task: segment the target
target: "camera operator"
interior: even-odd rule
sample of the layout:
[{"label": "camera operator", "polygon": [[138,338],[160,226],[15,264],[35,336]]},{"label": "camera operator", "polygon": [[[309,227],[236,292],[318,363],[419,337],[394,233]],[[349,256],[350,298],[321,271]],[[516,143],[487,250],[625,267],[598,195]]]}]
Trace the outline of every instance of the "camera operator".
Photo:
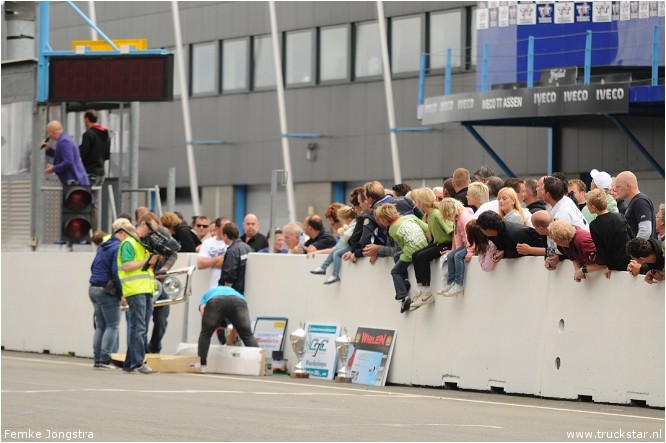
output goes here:
[{"label": "camera operator", "polygon": [[[170,231],[165,227],[156,222],[151,221],[149,225],[150,233],[140,239],[154,253],[161,256],[154,267],[156,271],[156,278],[162,280],[166,271],[170,270],[177,259],[177,253],[181,247],[180,243],[172,237]],[[152,312],[153,326],[151,337],[149,342],[146,348],[146,352],[153,353],[160,353],[162,346],[161,342],[166,330],[168,322],[168,317],[170,313],[170,305],[155,307]],[[163,300],[168,299],[168,295],[163,290],[156,300]]]},{"label": "camera operator", "polygon": [[160,273],[166,272],[176,259],[172,254],[164,258],[164,263],[160,263],[163,258],[160,254],[152,253],[140,239],[144,239],[147,243],[151,245],[150,236],[159,225],[159,221],[154,213],[147,213],[140,218],[136,231],[138,238],[133,235],[127,236],[120,245],[118,256],[118,274],[122,287],[123,296],[127,301],[129,308],[127,319],[128,348],[123,369],[128,372],[135,371],[142,374],[152,374],[154,371],[144,363],[147,344],[147,324],[153,312],[153,302],[155,265]]}]

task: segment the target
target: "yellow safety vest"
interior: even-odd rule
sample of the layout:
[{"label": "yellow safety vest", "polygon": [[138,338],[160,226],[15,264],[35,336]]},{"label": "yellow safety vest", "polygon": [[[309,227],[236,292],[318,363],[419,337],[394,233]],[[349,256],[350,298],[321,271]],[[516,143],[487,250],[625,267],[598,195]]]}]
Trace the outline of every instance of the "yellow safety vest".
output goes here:
[{"label": "yellow safety vest", "polygon": [[133,261],[138,261],[147,259],[150,255],[147,249],[133,237],[129,236],[122,242],[117,254],[118,275],[122,285],[122,292],[124,297],[140,294],[153,294],[155,289],[154,282],[154,272],[152,267],[145,271],[140,268],[128,272],[121,269],[122,264],[121,255],[122,244],[126,242],[130,242],[134,249],[134,257]]}]

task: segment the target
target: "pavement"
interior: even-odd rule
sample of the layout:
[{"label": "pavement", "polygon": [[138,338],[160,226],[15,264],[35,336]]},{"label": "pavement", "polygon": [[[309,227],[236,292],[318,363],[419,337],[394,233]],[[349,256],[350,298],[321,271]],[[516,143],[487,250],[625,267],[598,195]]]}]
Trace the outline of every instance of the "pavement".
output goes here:
[{"label": "pavement", "polygon": [[641,441],[664,441],[664,410],[632,406],[586,403],[493,393],[400,386],[370,387],[310,379],[292,379],[287,376],[250,377],[213,374],[127,374],[119,370],[94,370],[92,359],[3,351],[1,359],[1,413],[2,441],[310,441]]}]

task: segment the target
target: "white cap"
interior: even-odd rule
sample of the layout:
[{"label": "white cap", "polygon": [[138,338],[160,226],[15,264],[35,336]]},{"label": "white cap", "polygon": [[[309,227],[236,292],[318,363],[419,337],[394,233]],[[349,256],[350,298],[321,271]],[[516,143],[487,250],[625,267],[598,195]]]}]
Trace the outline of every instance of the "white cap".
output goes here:
[{"label": "white cap", "polygon": [[611,188],[612,182],[611,176],[607,172],[601,171],[596,170],[598,169],[593,169],[590,173],[591,178],[597,187],[603,189],[608,190]]}]

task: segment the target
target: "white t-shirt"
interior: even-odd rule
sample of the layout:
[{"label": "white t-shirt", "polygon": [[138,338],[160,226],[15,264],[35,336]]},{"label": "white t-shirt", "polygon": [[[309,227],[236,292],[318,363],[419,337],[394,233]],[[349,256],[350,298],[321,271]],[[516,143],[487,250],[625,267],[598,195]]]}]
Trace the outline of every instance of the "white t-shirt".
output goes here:
[{"label": "white t-shirt", "polygon": [[[218,240],[216,236],[205,240],[202,243],[199,251],[198,256],[208,258],[212,258],[224,255],[227,249],[227,246],[223,240]],[[215,267],[210,269],[210,276],[209,287],[213,288],[217,286],[221,275],[221,267]]]},{"label": "white t-shirt", "polygon": [[473,218],[476,219],[478,218],[480,214],[489,210],[499,213],[499,209],[498,205],[499,203],[497,199],[494,199],[489,201],[482,204],[473,215]]},{"label": "white t-shirt", "polygon": [[554,205],[550,211],[551,217],[555,220],[563,220],[568,221],[571,225],[580,227],[582,229],[589,231],[589,226],[582,213],[578,208],[578,206],[567,196],[565,196]]}]

